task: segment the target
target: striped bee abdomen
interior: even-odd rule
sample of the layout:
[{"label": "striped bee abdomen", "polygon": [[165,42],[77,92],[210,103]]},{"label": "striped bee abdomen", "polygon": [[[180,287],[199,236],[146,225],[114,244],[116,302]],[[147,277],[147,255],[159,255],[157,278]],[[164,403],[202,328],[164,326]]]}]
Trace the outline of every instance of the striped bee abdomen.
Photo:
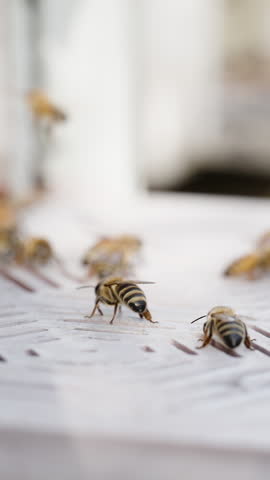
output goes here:
[{"label": "striped bee abdomen", "polygon": [[128,307],[135,312],[141,314],[146,311],[147,305],[146,298],[142,290],[135,284],[128,282],[124,282],[114,288],[116,292],[120,302]]},{"label": "striped bee abdomen", "polygon": [[235,347],[239,346],[245,337],[245,328],[242,322],[236,320],[234,321],[222,322],[218,322],[216,326],[217,332],[227,346],[231,348],[235,348]]}]

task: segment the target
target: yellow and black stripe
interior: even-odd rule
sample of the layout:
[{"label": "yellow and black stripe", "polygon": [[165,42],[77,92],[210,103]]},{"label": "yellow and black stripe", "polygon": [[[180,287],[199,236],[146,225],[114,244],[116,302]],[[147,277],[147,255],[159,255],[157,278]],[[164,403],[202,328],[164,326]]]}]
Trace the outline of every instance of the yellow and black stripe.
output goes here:
[{"label": "yellow and black stripe", "polygon": [[[143,318],[153,323],[157,323],[152,320],[151,314],[148,309],[145,294],[135,282],[122,280],[117,277],[114,279],[108,279],[97,284],[95,288],[96,299],[95,306],[89,318],[91,318],[95,313],[97,308],[101,315],[102,312],[99,306],[99,302],[112,306],[114,306],[114,314],[110,323],[113,323],[114,319],[121,304],[126,306]],[[139,283],[145,283],[144,281]]]},{"label": "yellow and black stripe", "polygon": [[130,282],[123,282],[114,286],[114,295],[118,296],[118,301],[128,307],[133,311],[140,314],[144,313],[147,307],[146,297],[144,293],[139,286],[134,283]]},{"label": "yellow and black stripe", "polygon": [[228,321],[217,319],[215,322],[215,328],[217,333],[227,346],[231,348],[234,348],[240,345],[240,343],[244,340],[246,335],[246,331],[244,323],[240,320]]}]

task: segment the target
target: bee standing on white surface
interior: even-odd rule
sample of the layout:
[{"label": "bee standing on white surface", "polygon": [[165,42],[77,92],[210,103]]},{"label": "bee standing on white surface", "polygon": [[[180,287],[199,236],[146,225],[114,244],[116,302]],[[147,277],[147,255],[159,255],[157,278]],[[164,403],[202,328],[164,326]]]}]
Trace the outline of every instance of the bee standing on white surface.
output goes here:
[{"label": "bee standing on white surface", "polygon": [[[114,313],[110,323],[112,324],[117,314],[120,305],[126,306],[135,312],[139,314],[140,318],[144,318],[153,323],[159,323],[152,320],[152,316],[147,307],[147,302],[145,294],[138,286],[138,284],[150,284],[155,282],[148,282],[125,280],[119,276],[114,278],[110,278],[98,283],[95,288],[96,299],[94,308],[90,315],[85,317],[90,318],[95,314],[97,309],[102,316],[103,313],[100,308],[99,304],[102,303],[106,305],[114,306]],[[86,286],[78,288],[88,288]]]},{"label": "bee standing on white surface", "polygon": [[202,318],[206,317],[206,321],[203,326],[203,330],[202,345],[197,348],[202,348],[209,344],[214,334],[216,334],[224,342],[226,346],[233,349],[240,345],[243,342],[248,349],[253,349],[250,337],[249,337],[245,323],[241,319],[241,317],[236,314],[234,310],[229,307],[218,306],[211,309],[208,314],[195,319],[192,323]]}]

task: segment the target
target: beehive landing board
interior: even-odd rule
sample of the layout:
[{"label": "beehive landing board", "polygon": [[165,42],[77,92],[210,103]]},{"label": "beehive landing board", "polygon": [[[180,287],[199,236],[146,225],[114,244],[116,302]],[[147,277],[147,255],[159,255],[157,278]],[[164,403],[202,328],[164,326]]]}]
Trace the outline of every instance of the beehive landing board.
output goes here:
[{"label": "beehive landing board", "polygon": [[[150,196],[133,211],[132,217],[104,219],[82,210],[78,211],[54,199],[29,211],[25,218],[25,231],[46,234],[58,248],[68,268],[76,272],[80,252],[100,234],[133,232],[143,236],[145,247],[135,276],[140,279],[157,281],[155,285],[145,286],[151,312],[159,324],[153,325],[141,320],[125,309],[114,325],[108,325],[112,311],[106,307],[104,317],[84,318],[92,307],[94,296],[91,290],[75,290],[76,283],[65,279],[54,267],[46,268],[46,275],[58,282],[61,288],[53,288],[28,272],[13,270],[12,273],[36,289],[35,294],[24,291],[1,276],[0,345],[0,478],[25,480],[72,479],[171,479],[216,478],[220,478],[266,479],[270,464],[270,332],[270,277],[256,282],[224,279],[220,274],[228,262],[252,248],[258,235],[270,228],[270,202],[185,195]],[[235,357],[210,345],[202,351],[196,349],[203,322],[190,325],[190,321],[218,304],[230,305],[240,313],[255,318],[248,323],[261,331],[250,330],[258,349],[251,352],[240,347]]]}]

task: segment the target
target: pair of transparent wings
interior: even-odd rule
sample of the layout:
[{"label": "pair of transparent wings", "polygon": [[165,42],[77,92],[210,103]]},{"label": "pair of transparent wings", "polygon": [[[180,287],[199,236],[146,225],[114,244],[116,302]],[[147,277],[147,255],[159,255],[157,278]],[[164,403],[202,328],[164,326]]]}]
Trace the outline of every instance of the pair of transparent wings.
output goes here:
[{"label": "pair of transparent wings", "polygon": [[[155,284],[155,282],[149,281],[131,280],[121,280],[115,281],[117,280],[111,280],[113,281],[108,281],[103,283],[104,286],[121,285],[119,284],[125,283],[140,284]],[[87,285],[83,286],[77,287],[77,289],[90,288],[94,288],[97,286],[95,285]]]}]

